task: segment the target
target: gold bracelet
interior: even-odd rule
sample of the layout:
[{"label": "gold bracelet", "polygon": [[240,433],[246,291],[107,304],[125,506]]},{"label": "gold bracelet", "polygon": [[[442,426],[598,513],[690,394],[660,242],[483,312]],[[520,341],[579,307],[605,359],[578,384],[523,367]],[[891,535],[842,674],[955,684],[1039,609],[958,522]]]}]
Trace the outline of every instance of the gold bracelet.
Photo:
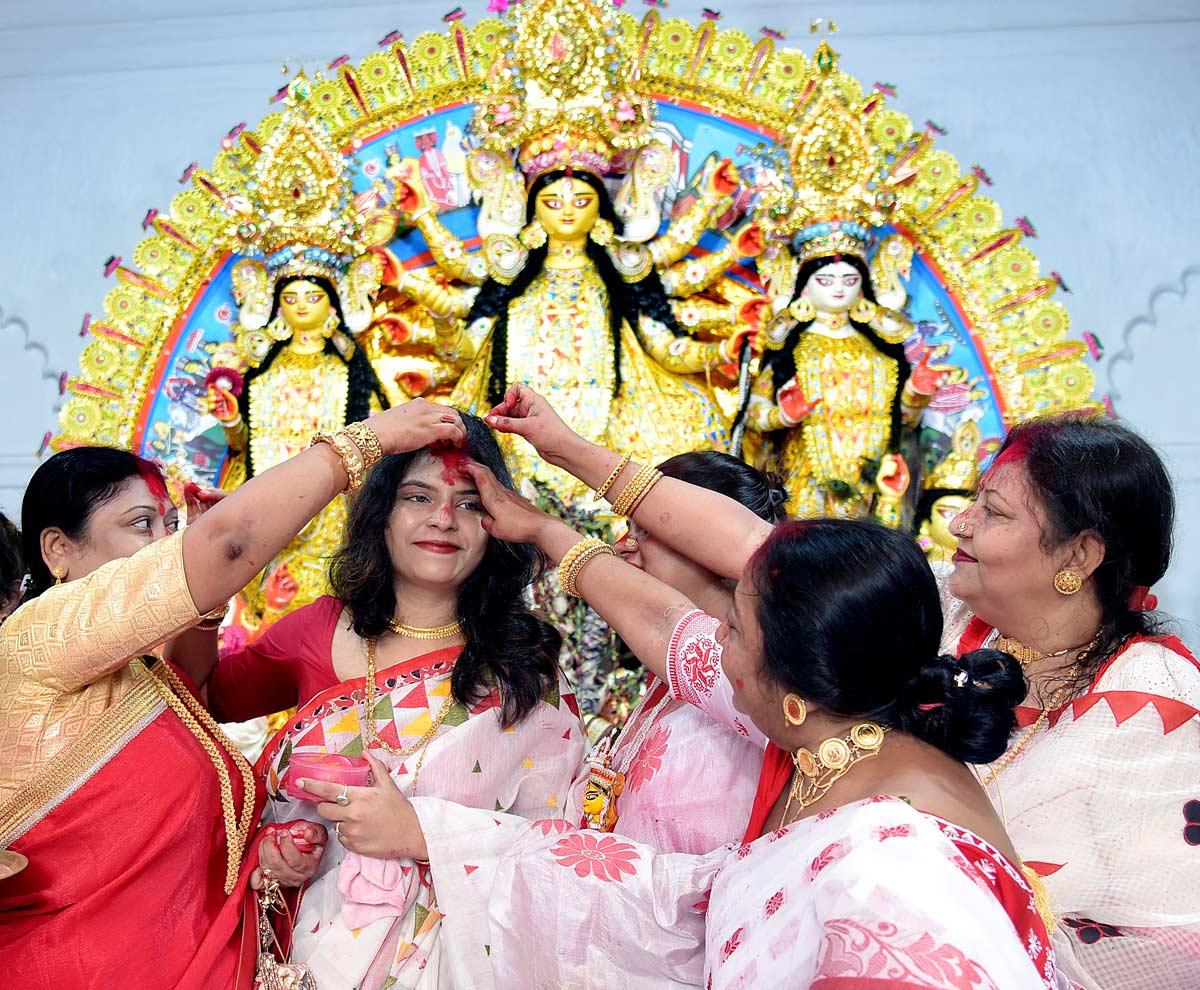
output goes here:
[{"label": "gold bracelet", "polygon": [[310,447],[320,443],[328,443],[338,455],[347,474],[348,482],[345,491],[351,494],[362,485],[363,475],[364,456],[356,444],[342,432],[332,434],[325,432],[319,432],[313,435]]},{"label": "gold bracelet", "polygon": [[370,470],[383,456],[382,444],[373,428],[365,420],[347,425],[344,431],[359,449],[364,463],[364,474]]},{"label": "gold bracelet", "polygon": [[560,561],[558,568],[558,581],[560,589],[566,594],[572,595],[570,579],[573,570],[580,557],[588,551],[598,552],[595,548],[608,546],[603,541],[596,538],[584,538],[569,548]]},{"label": "gold bracelet", "polygon": [[616,466],[602,485],[594,489],[595,493],[597,499],[602,499],[615,482],[625,467],[631,459],[631,455],[627,453],[620,458]]},{"label": "gold bracelet", "polygon": [[628,517],[632,515],[636,507],[662,476],[660,472],[653,467],[646,465],[641,467],[635,476],[611,502],[613,510],[616,514]]},{"label": "gold bracelet", "polygon": [[633,516],[642,502],[654,487],[663,477],[662,473],[657,470],[655,470],[642,489],[634,498],[626,514],[627,518]]},{"label": "gold bracelet", "polygon": [[193,628],[205,631],[212,631],[218,629],[228,613],[229,602],[225,602],[209,611],[200,615],[199,620]]},{"label": "gold bracelet", "polygon": [[614,549],[606,543],[597,540],[584,548],[571,562],[565,574],[560,569],[560,585],[567,595],[578,597],[580,593],[577,586],[577,582],[585,566],[599,556],[609,555],[616,556]]}]

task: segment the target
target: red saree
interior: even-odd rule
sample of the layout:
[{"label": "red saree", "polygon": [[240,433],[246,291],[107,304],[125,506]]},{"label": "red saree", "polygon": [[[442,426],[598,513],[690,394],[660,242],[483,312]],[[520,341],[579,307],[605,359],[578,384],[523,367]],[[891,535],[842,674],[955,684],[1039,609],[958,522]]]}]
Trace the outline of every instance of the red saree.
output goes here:
[{"label": "red saree", "polygon": [[222,760],[231,785],[233,807],[254,829],[263,801],[258,789],[245,810],[242,772],[236,759],[202,723],[200,706],[177,677],[175,690],[160,682],[138,658],[198,620],[183,574],[181,536],[171,536],[128,558],[112,561],[86,577],[52,589],[12,614],[0,627],[0,846],[24,854],[29,866],[0,883],[0,982],[9,990],[57,988],[177,988],[181,990],[244,990],[254,984],[255,927],[242,924],[247,883],[257,852],[251,841],[230,896],[225,893],[230,868],[221,788],[213,758]]}]

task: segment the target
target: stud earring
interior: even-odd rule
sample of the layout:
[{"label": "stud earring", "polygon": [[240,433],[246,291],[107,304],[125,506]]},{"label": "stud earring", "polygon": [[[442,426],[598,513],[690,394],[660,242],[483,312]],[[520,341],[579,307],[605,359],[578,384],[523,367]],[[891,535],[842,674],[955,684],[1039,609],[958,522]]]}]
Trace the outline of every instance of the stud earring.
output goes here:
[{"label": "stud earring", "polygon": [[807,715],[807,708],[804,700],[794,693],[789,693],[784,697],[783,706],[785,718],[792,726],[800,726],[805,722]]},{"label": "stud earring", "polygon": [[1069,596],[1078,592],[1082,586],[1082,577],[1076,569],[1067,567],[1060,570],[1054,576],[1053,583],[1055,590],[1063,596]]},{"label": "stud earring", "polygon": [[60,566],[56,566],[52,572],[55,579],[55,585],[62,585],[66,573],[66,569]]}]

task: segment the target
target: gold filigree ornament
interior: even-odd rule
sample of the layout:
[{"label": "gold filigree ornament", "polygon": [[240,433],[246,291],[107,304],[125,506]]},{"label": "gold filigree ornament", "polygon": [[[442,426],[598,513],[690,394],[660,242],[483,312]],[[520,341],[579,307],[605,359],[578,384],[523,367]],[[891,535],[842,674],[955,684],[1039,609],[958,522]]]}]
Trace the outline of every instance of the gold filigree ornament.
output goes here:
[{"label": "gold filigree ornament", "polygon": [[817,50],[818,81],[786,130],[788,168],[784,184],[764,195],[759,220],[777,240],[790,240],[798,264],[817,258],[848,254],[867,261],[872,241],[872,229],[888,222],[897,206],[900,188],[916,175],[908,166],[897,165],[871,136],[871,116],[882,106],[882,98],[875,92],[862,99],[846,88],[837,66],[837,54],[822,40]]},{"label": "gold filigree ornament", "polygon": [[320,276],[334,283],[347,329],[357,333],[370,323],[374,293],[379,289],[382,267],[379,258],[369,252],[362,219],[357,212],[351,181],[350,163],[335,145],[323,125],[305,106],[311,89],[302,73],[289,84],[285,113],[253,164],[243,192],[227,197],[225,205],[235,223],[229,245],[243,257],[232,268],[234,297],[239,306],[239,323],[248,336],[245,345],[252,358],[263,348],[254,332],[265,328],[272,339],[286,339],[291,330],[266,324],[277,283],[291,276]]}]

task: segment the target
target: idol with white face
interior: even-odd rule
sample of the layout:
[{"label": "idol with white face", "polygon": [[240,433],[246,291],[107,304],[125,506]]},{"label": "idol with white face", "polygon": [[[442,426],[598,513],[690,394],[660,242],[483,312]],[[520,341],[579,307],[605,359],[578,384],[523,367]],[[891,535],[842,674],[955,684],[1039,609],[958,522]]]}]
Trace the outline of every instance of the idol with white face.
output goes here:
[{"label": "idol with white face", "polygon": [[863,295],[863,276],[859,270],[844,261],[834,261],[819,268],[811,275],[803,288],[802,293],[819,313],[846,314]]}]

